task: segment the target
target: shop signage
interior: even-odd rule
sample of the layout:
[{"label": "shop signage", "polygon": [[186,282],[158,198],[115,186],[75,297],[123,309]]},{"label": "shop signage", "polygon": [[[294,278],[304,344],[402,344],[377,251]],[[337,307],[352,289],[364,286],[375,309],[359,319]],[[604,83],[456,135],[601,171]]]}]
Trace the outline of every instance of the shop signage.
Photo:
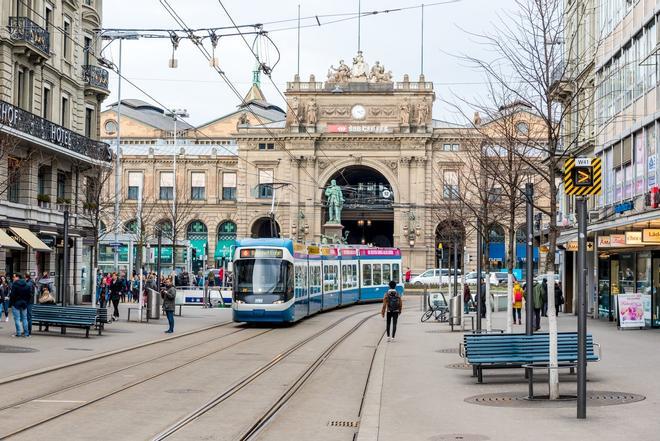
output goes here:
[{"label": "shop signage", "polygon": [[610,235],[610,245],[611,247],[624,246],[626,245],[626,239],[625,234],[612,234],[614,235]]},{"label": "shop signage", "polygon": [[[579,250],[578,241],[571,241],[566,244],[566,251],[576,252]],[[587,251],[593,251],[593,242],[588,240],[587,244],[587,248],[586,246]]]},{"label": "shop signage", "polygon": [[641,327],[645,327],[644,312],[644,307],[641,293],[636,293],[634,294],[618,294],[617,297],[619,317],[619,324],[620,328]]},{"label": "shop signage", "polygon": [[625,202],[624,202],[614,206],[614,212],[618,214],[631,210],[635,207],[632,201],[627,201]]},{"label": "shop signage", "polygon": [[326,132],[331,133],[392,133],[393,129],[389,126],[381,125],[360,125],[338,124],[327,124],[326,128]]},{"label": "shop signage", "polygon": [[611,246],[610,237],[611,236],[599,236],[598,239],[598,248],[608,248]]},{"label": "shop signage", "polygon": [[653,188],[657,184],[656,179],[656,172],[657,162],[656,155],[654,154],[647,157],[647,185],[649,189]]},{"label": "shop signage", "polygon": [[642,241],[646,243],[660,243],[660,229],[643,229],[642,232]]},{"label": "shop signage", "polygon": [[625,241],[627,245],[641,245],[642,243],[642,232],[638,231],[630,231],[625,233]]}]

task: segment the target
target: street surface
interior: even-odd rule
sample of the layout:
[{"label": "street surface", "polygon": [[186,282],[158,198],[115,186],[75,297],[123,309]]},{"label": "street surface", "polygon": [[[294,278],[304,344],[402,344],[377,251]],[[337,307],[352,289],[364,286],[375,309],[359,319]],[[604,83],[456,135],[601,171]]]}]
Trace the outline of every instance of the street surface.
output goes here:
[{"label": "street surface", "polygon": [[[584,440],[657,439],[660,423],[657,413],[660,387],[652,375],[660,359],[654,348],[657,331],[618,331],[609,323],[589,320],[589,329],[603,348],[603,361],[589,364],[589,391],[610,391],[644,395],[646,400],[630,404],[589,407],[587,421],[576,421],[574,401],[551,406],[543,402],[524,402],[516,407],[481,406],[464,401],[479,394],[525,395],[528,387],[522,370],[485,370],[484,384],[478,385],[470,370],[446,367],[463,361],[455,352],[462,334],[443,323],[420,323],[420,298],[408,295],[395,343],[383,338],[384,322],[378,314],[380,305],[359,305],[318,315],[289,327],[255,327],[228,323],[231,310],[184,307],[183,317],[177,317],[175,338],[164,337],[165,321],[146,323],[109,323],[103,336],[80,337],[74,329],[64,337],[55,332],[47,336],[36,332],[31,339],[11,339],[12,322],[0,324],[0,345],[36,352],[3,353],[2,394],[0,436],[20,440],[146,440],[151,439],[210,440],[258,439],[263,440],[429,440]],[[567,372],[560,375],[562,393],[575,394],[575,377]],[[560,314],[559,330],[574,330],[575,317]],[[506,317],[504,312],[494,313],[494,327],[504,327]],[[537,393],[544,393],[544,374],[535,374]],[[101,356],[83,363],[75,362]]]}]

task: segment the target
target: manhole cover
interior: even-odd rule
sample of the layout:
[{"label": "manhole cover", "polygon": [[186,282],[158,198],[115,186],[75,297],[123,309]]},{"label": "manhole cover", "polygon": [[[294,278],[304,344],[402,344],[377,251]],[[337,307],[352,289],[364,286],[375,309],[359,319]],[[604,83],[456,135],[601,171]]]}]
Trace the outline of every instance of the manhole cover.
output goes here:
[{"label": "manhole cover", "polygon": [[185,388],[183,389],[174,389],[166,390],[167,393],[176,394],[182,394],[197,393],[202,392],[202,390],[194,389],[189,389]]},{"label": "manhole cover", "polygon": [[456,354],[459,352],[458,348],[443,348],[445,349],[440,349],[435,352],[442,353],[452,354]]},{"label": "manhole cover", "polygon": [[334,420],[334,421],[330,421],[329,420],[328,425],[332,427],[346,427],[357,428],[359,425],[359,421],[336,420]]},{"label": "manhole cover", "polygon": [[38,350],[33,348],[27,347],[23,347],[4,345],[0,345],[0,353],[27,353],[38,352]]},{"label": "manhole cover", "polygon": [[[575,406],[575,395],[562,395],[559,400],[548,400],[546,396],[538,394],[534,400],[528,400],[526,393],[494,393],[469,397],[465,399],[466,402],[485,406],[504,407],[550,407],[554,408],[559,407],[571,407]],[[591,391],[587,393],[587,406],[591,406],[596,407],[614,405],[627,404],[641,401],[645,399],[645,396],[631,393],[604,391]]]},{"label": "manhole cover", "polygon": [[472,368],[473,367],[469,364],[463,363],[454,363],[446,365],[446,368],[454,369],[471,370]]},{"label": "manhole cover", "polygon": [[486,441],[490,439],[485,436],[481,435],[473,434],[446,434],[442,435],[439,435],[429,438],[429,441]]},{"label": "manhole cover", "polygon": [[93,351],[93,349],[87,348],[65,348],[65,350],[76,351]]}]

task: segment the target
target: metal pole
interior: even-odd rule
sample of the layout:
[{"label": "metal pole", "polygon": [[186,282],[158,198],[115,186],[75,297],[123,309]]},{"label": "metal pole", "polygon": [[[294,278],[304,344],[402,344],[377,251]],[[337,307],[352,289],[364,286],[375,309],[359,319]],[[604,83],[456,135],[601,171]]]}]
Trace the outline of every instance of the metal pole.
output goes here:
[{"label": "metal pole", "polygon": [[458,279],[457,274],[459,265],[458,262],[458,254],[457,247],[458,243],[454,242],[454,285],[453,294],[455,298],[458,294]]},{"label": "metal pole", "polygon": [[424,4],[422,4],[421,7],[421,39],[420,60],[420,75],[423,75],[424,71]]},{"label": "metal pole", "polygon": [[526,232],[527,236],[526,247],[526,325],[525,330],[527,335],[532,335],[534,329],[533,322],[534,318],[533,303],[533,216],[533,207],[532,203],[534,192],[533,184],[528,182],[525,186],[526,210]]},{"label": "metal pole", "polygon": [[158,293],[160,293],[161,283],[161,259],[162,237],[162,231],[159,227],[157,246],[158,246],[157,251],[156,260],[157,258],[156,266],[157,264],[157,289]]},{"label": "metal pole", "polygon": [[358,0],[358,53],[361,49],[361,0]]},{"label": "metal pole", "polygon": [[[118,81],[118,98],[116,110],[117,116],[116,152],[115,159],[115,195],[114,214],[115,218],[114,233],[114,241],[116,245],[118,243],[119,225],[120,225],[119,216],[120,207],[119,200],[121,194],[120,177],[120,150],[121,130],[120,126],[121,114],[121,91],[122,77],[121,73],[122,69],[122,39],[119,39]],[[119,264],[118,260],[119,254],[119,248],[115,246],[114,249],[114,263],[115,271],[119,272]]]},{"label": "metal pole", "polygon": [[[176,170],[177,148],[177,117],[176,110],[173,110],[174,125],[173,144],[174,149],[173,162],[173,218],[176,219],[176,198],[177,188],[176,181],[177,183],[176,174]],[[175,267],[175,261],[174,263]]]},{"label": "metal pole", "polygon": [[62,281],[62,305],[64,308],[67,304],[68,288],[68,270],[69,252],[68,248],[69,232],[69,212],[68,205],[63,214],[64,218],[63,249]]},{"label": "metal pole", "polygon": [[299,77],[300,71],[300,4],[298,4],[298,10],[297,31],[297,74]]},{"label": "metal pole", "polygon": [[587,325],[586,320],[587,311],[586,302],[586,290],[587,264],[586,260],[587,210],[587,202],[585,197],[578,197],[576,200],[578,223],[578,301],[578,323],[577,327],[578,335],[578,354],[577,377],[577,419],[586,419],[586,372],[587,368],[586,359],[586,329]]},{"label": "metal pole", "polygon": [[481,331],[482,327],[481,318],[482,301],[481,297],[482,287],[482,270],[483,248],[482,228],[481,223],[481,219],[477,219],[477,282],[477,287],[476,291],[477,301],[477,316],[476,325],[477,331]]}]

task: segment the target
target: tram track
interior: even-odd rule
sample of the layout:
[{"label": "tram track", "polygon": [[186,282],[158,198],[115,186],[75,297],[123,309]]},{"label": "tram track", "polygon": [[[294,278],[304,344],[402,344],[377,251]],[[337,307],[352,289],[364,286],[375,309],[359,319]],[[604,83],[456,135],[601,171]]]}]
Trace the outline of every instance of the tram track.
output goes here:
[{"label": "tram track", "polygon": [[[0,440],[7,439],[17,435],[22,434],[52,421],[80,410],[91,406],[120,393],[185,367],[193,364],[216,354],[273,331],[273,329],[267,329],[265,331],[255,334],[226,346],[203,354],[185,362],[159,372],[137,380],[110,391],[102,395],[73,407],[47,417],[14,430],[8,433],[0,434]],[[48,393],[49,397],[65,390],[71,390],[82,385],[75,385],[77,386],[68,387],[61,391]],[[248,330],[250,328],[246,328],[225,335],[217,338],[224,338],[224,337]],[[95,378],[95,382],[107,377],[103,375]],[[24,400],[24,405],[35,400]],[[14,404],[3,409],[6,410],[10,407],[14,407],[19,404]],[[83,385],[92,383],[94,381],[85,381]],[[158,358],[173,355],[170,353]],[[202,343],[207,344],[213,340]]]},{"label": "tram track", "polygon": [[[270,361],[260,367],[205,403],[152,438],[155,441],[160,441],[166,439],[175,434],[246,387],[254,382],[263,375],[299,349],[337,326],[346,320],[360,314],[365,314],[364,310],[343,317],[308,337],[301,340],[276,356]],[[346,333],[337,340],[316,359],[308,369],[303,373],[304,379],[298,378],[289,390],[295,387],[295,393],[338,345],[376,314],[371,314],[361,320]],[[288,398],[275,409],[280,400],[256,423],[251,428],[257,425],[260,421],[264,420],[264,425],[285,403]]]}]

